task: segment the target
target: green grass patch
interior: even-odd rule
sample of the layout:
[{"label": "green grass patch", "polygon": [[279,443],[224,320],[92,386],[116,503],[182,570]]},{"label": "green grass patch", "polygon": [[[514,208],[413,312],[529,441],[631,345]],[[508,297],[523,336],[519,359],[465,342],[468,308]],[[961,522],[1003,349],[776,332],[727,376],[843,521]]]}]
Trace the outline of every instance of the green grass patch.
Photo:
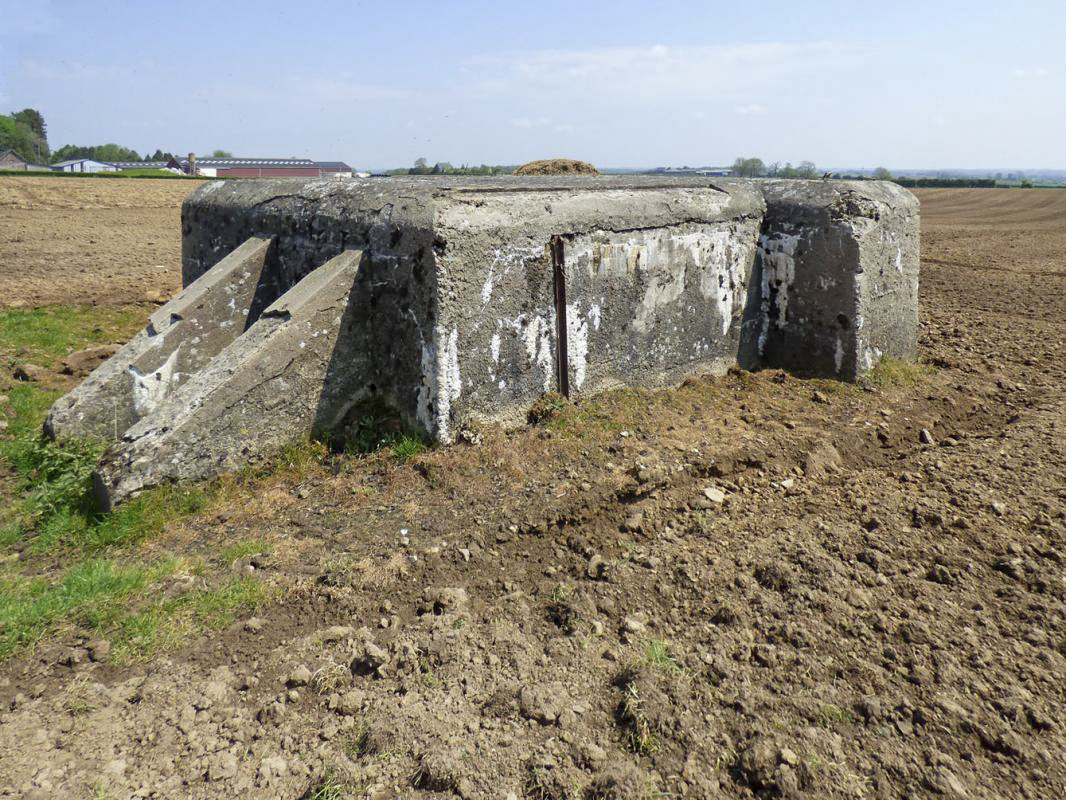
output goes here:
[{"label": "green grass patch", "polygon": [[208,492],[199,487],[162,486],[147,491],[128,501],[111,514],[94,516],[90,518],[83,534],[72,543],[80,545],[90,553],[111,547],[137,544],[162,531],[168,522],[196,513],[206,508],[210,500]]},{"label": "green grass patch", "polygon": [[821,727],[828,728],[834,728],[840,725],[849,723],[854,721],[854,716],[850,711],[830,704],[823,706],[818,715],[818,723]]},{"label": "green grass patch", "polygon": [[403,435],[391,443],[391,450],[394,457],[401,464],[406,462],[426,449],[424,441],[419,437],[411,435]]},{"label": "green grass patch", "polygon": [[221,629],[231,624],[240,616],[256,609],[267,598],[268,586],[252,578],[238,578],[226,582],[217,587],[192,590],[176,597],[160,600],[141,610],[119,619],[106,634],[113,644],[112,657],[121,662],[146,659],[165,651],[173,650],[189,637],[208,631]]},{"label": "green grass patch", "polygon": [[159,576],[155,570],[141,566],[123,566],[111,560],[102,558],[82,561],[69,568],[58,581],[21,577],[0,577],[0,661],[21,648],[35,644],[44,634],[58,626],[63,621],[70,619],[95,627],[115,619],[128,598]]},{"label": "green grass patch", "polygon": [[649,394],[636,389],[615,389],[603,393],[593,398],[559,408],[544,420],[544,425],[562,436],[579,439],[597,438],[606,435],[619,433],[626,430],[633,431],[640,423],[649,408]]},{"label": "green grass patch", "polygon": [[0,349],[17,361],[34,363],[47,368],[56,368],[63,358],[71,352],[95,345],[127,339],[143,327],[150,312],[145,306],[129,306],[117,308],[106,308],[82,306],[50,306],[29,310],[16,309],[0,311]]},{"label": "green grass patch", "polygon": [[219,554],[219,561],[224,565],[229,565],[242,558],[261,553],[268,553],[271,548],[269,543],[261,539],[254,539],[235,542],[223,547]]},{"label": "green grass patch", "polygon": [[935,371],[933,367],[927,364],[899,359],[885,356],[867,375],[867,379],[876,386],[883,388],[913,385],[922,381],[931,376]]},{"label": "green grass patch", "polygon": [[[8,434],[13,439],[38,433],[49,409],[61,393],[57,391],[44,389],[34,384],[18,382],[9,387],[6,391],[12,413],[6,417],[8,424]],[[0,454],[9,456],[14,455],[11,451],[12,442],[7,439],[0,439]]]},{"label": "green grass patch", "polygon": [[383,449],[390,450],[394,458],[401,464],[427,449],[426,439],[418,432],[409,429],[395,411],[379,400],[369,399],[360,404],[351,414],[349,420],[342,430],[335,432],[330,443],[331,449],[355,456],[370,454]]}]

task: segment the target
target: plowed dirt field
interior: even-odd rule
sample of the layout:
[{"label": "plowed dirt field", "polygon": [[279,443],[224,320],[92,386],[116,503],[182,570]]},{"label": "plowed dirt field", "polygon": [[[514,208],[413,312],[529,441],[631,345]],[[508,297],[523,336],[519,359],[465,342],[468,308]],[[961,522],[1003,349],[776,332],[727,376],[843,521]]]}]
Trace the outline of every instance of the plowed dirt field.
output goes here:
[{"label": "plowed dirt field", "polygon": [[[215,633],[200,635],[148,659],[118,659],[77,625],[0,665],[0,796],[45,797],[511,798],[1066,798],[1066,190],[934,190],[919,192],[923,207],[920,367],[885,370],[863,388],[767,372],[692,379],[673,391],[615,392],[587,400],[518,432],[481,431],[478,443],[435,449],[401,464],[386,453],[360,458],[329,456],[266,480],[235,501],[176,523],[143,547],[162,556],[238,541],[257,542],[231,569],[270,588],[272,601]],[[0,287],[7,302],[82,302],[84,289],[39,286],[45,262],[72,247],[49,232],[61,219],[94,241],[80,262],[99,300],[176,284],[176,205],[186,187],[130,182],[113,191],[145,191],[145,200],[83,210],[19,189],[0,179]],[[198,590],[204,577],[179,574],[159,589],[167,598]],[[14,242],[9,219],[26,227]]]}]

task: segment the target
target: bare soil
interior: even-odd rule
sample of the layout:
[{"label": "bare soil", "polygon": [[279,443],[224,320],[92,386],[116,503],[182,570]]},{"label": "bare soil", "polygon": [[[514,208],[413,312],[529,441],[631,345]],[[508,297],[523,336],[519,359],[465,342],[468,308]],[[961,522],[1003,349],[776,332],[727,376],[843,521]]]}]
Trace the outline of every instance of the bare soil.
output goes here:
[{"label": "bare soil", "polygon": [[35,307],[54,304],[71,304],[119,306],[165,299],[180,289],[180,208],[183,198],[201,182],[189,180],[43,178],[39,177],[0,177],[0,307]]},{"label": "bare soil", "polygon": [[[1066,192],[1031,190],[923,191],[922,371],[900,370],[865,388],[802,380],[775,371],[691,379],[675,391],[611,393],[579,404],[520,432],[470,431],[470,443],[436,450],[399,465],[385,453],[357,461],[327,458],[300,475],[268,482],[253,498],[172,526],[153,546],[164,552],[253,537],[269,543],[268,551],[232,565],[278,591],[277,600],[250,618],[147,663],[120,665],[88,652],[78,630],[0,667],[0,796],[222,797],[705,798],[1053,798],[1066,796],[1066,511]],[[130,223],[129,232],[157,242],[165,232]]]}]

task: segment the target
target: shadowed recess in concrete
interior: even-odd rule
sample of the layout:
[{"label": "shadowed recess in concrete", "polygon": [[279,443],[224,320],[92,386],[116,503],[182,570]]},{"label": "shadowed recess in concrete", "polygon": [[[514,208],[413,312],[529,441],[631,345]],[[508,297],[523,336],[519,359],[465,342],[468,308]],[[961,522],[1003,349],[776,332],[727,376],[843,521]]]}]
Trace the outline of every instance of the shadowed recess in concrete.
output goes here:
[{"label": "shadowed recess in concrete", "polygon": [[[97,373],[55,407],[49,425],[55,436],[78,431],[115,440],[96,473],[105,505],[159,481],[202,479],[248,462],[308,433],[337,437],[361,403],[391,408],[405,425],[447,444],[466,419],[521,423],[531,403],[548,390],[575,396],[618,385],[667,386],[694,372],[722,373],[730,367],[784,367],[799,373],[856,380],[885,355],[912,357],[917,328],[918,210],[916,198],[898,186],[876,182],[599,178],[408,179],[333,181],[242,181],[209,183],[189,196],[183,208],[183,279],[202,312],[196,331],[188,324],[127,380],[165,378],[167,358],[206,338],[212,313],[220,329],[234,309],[226,296],[238,263],[257,262],[263,291],[280,297],[240,336],[219,335],[225,344],[189,367],[151,404],[112,423]],[[134,360],[120,353],[96,372],[122,374]]]}]

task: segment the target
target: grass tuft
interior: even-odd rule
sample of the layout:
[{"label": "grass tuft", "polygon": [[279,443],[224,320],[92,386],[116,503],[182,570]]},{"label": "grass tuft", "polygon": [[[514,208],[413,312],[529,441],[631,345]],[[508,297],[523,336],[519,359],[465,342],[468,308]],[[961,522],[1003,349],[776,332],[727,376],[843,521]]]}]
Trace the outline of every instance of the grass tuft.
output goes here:
[{"label": "grass tuft", "polygon": [[219,630],[231,624],[240,616],[255,610],[267,597],[268,589],[262,582],[249,578],[239,578],[222,583],[218,587],[194,589],[172,598],[160,600],[139,611],[124,616],[115,622],[109,636],[113,645],[113,658],[121,662],[144,660],[162,652],[174,649],[189,637],[211,630]]},{"label": "grass tuft", "polygon": [[421,438],[407,434],[399,437],[391,443],[391,448],[394,458],[401,464],[406,462],[426,449],[426,445]]},{"label": "grass tuft", "polygon": [[144,320],[150,311],[143,306],[130,306],[115,308],[80,306],[51,306],[31,310],[15,309],[0,311],[0,350],[14,354],[19,361],[34,363],[50,369],[57,367],[62,359],[74,350],[94,345],[126,340],[144,325]]},{"label": "grass tuft", "polygon": [[818,724],[822,727],[831,729],[839,725],[849,723],[854,721],[854,715],[849,711],[831,704],[824,705],[818,715]]},{"label": "grass tuft", "polygon": [[344,800],[355,797],[363,792],[330,770],[323,775],[312,783],[300,798],[300,800]]},{"label": "grass tuft", "polygon": [[909,386],[923,381],[934,373],[934,369],[931,365],[885,356],[869,373],[866,378],[876,386],[883,388],[898,386]]},{"label": "grass tuft", "polygon": [[684,674],[684,668],[678,664],[669,647],[666,643],[660,640],[653,640],[646,646],[644,657],[648,665],[670,676],[679,676]]}]

